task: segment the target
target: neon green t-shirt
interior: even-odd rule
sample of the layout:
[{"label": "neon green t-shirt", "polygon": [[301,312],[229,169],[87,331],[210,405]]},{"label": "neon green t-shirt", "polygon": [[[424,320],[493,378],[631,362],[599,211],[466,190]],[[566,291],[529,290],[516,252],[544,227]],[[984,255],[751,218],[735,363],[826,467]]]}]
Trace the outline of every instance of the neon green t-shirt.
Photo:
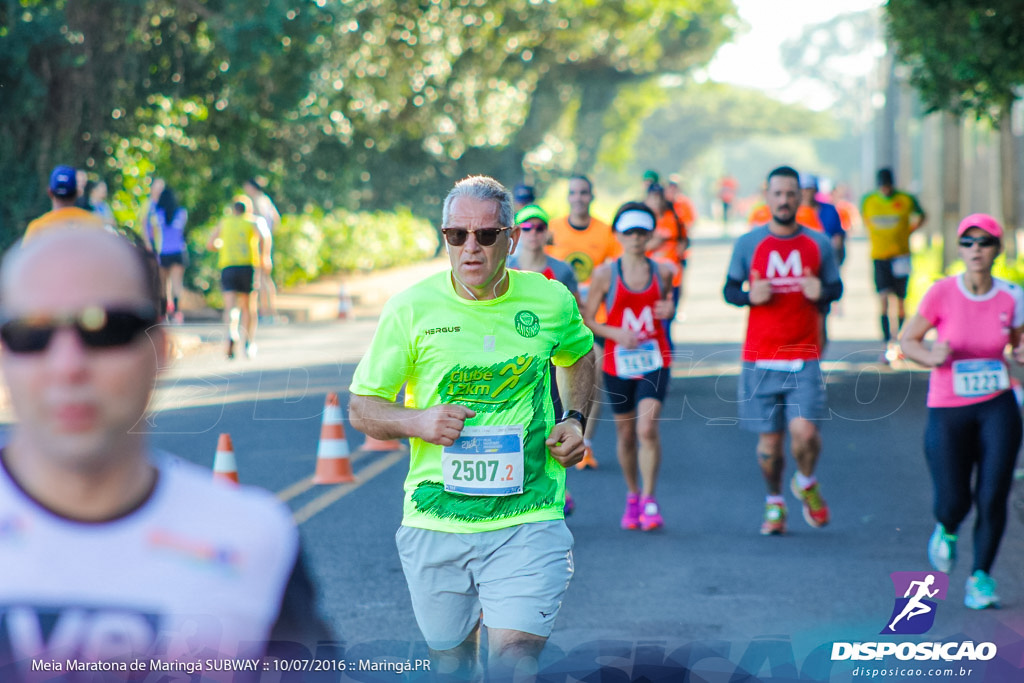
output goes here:
[{"label": "neon green t-shirt", "polygon": [[222,243],[218,258],[218,267],[222,269],[231,266],[257,266],[259,262],[259,230],[252,215],[231,215],[222,219],[220,236]]},{"label": "neon green t-shirt", "polygon": [[554,423],[551,398],[549,360],[558,366],[570,366],[592,349],[593,335],[583,323],[574,298],[565,287],[534,272],[508,271],[509,289],[502,297],[487,301],[471,301],[456,295],[448,270],[433,276],[394,296],[385,306],[369,350],[358,365],[349,389],[350,393],[393,401],[405,385],[405,406],[422,409],[443,403],[459,403],[477,412],[465,426],[514,425],[523,428],[523,472],[522,493],[495,496],[469,495],[444,490],[442,467],[442,447],[411,438],[410,469],[405,484],[403,525],[446,532],[465,533],[488,531],[530,522],[562,519],[565,490],[565,470],[548,452],[544,442]]}]

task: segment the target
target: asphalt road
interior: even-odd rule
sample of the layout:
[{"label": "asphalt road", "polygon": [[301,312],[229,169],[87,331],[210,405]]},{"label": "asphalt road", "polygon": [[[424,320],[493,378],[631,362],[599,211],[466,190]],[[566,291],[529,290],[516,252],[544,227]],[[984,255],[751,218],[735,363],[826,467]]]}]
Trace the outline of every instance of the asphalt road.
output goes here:
[{"label": "asphalt road", "polygon": [[[598,470],[568,472],[578,510],[568,521],[576,539],[576,571],[543,661],[543,680],[858,681],[857,667],[908,666],[897,660],[830,661],[833,642],[880,641],[896,598],[890,572],[929,570],[924,549],[932,528],[930,483],[922,457],[926,374],[906,368],[879,365],[872,320],[856,322],[849,304],[838,327],[855,331],[836,334],[825,365],[832,418],[823,425],[824,448],[818,474],[834,520],[826,529],[808,528],[790,494],[790,533],[781,538],[758,535],[765,491],[754,457],[755,436],[737,427],[734,403],[738,346],[733,328],[742,329],[742,313],[721,303],[719,291],[728,245],[707,245],[708,261],[691,271],[685,319],[677,323],[677,357],[661,426],[664,455],[658,494],[667,526],[653,533],[619,530],[625,488],[614,454],[614,428],[606,414],[597,431]],[[357,452],[364,438],[345,424],[357,483],[339,486],[311,486],[325,393],[339,392],[344,410],[352,371],[375,326],[372,320],[263,327],[257,359],[224,361],[214,327],[196,329],[212,343],[176,363],[163,378],[151,414],[137,428],[150,434],[154,445],[209,467],[220,431],[232,434],[242,482],[275,491],[296,513],[325,616],[346,641],[348,657],[405,660],[425,656],[393,542],[400,521],[406,454]],[[934,625],[925,636],[902,636],[902,640],[992,641],[999,654],[989,662],[955,662],[953,674],[926,680],[1024,681],[1024,520],[1018,508],[1011,518],[994,572],[1005,605],[1000,611],[972,612],[961,605],[968,561],[962,561],[951,576],[948,597],[937,605]],[[353,680],[403,680],[394,673],[360,672]],[[910,662],[911,674],[882,680],[919,680],[915,668],[930,669],[936,662]],[[961,551],[969,555],[970,529],[961,534]]]},{"label": "asphalt road", "polygon": [[[597,436],[600,469],[568,473],[578,510],[568,521],[576,539],[576,572],[548,650],[552,666],[568,660],[585,667],[600,643],[616,651],[610,663],[625,670],[678,648],[713,642],[726,655],[703,662],[713,668],[740,664],[748,650],[779,648],[764,673],[779,679],[790,651],[797,671],[810,661],[823,670],[813,651],[834,641],[875,640],[894,604],[890,572],[928,570],[924,549],[931,529],[930,486],[921,453],[926,375],[855,362],[827,375],[833,417],[823,428],[825,446],[818,473],[833,513],[833,524],[821,530],[807,527],[791,497],[790,533],[781,538],[758,535],[764,488],[753,456],[755,438],[732,423],[736,375],[678,371],[665,406],[662,433],[665,455],[658,493],[667,527],[654,533],[626,532],[617,528],[625,489],[614,456],[612,423],[601,423]],[[233,434],[242,481],[279,492],[296,512],[321,595],[322,610],[347,641],[350,651],[411,657],[422,649],[392,538],[401,517],[401,486],[407,462],[403,454],[356,454],[353,461],[358,483],[341,487],[318,486],[294,493],[313,471],[324,394],[348,386],[351,364],[259,370],[205,377],[212,387],[220,380],[231,386],[217,406],[161,409],[147,427],[155,444],[206,465],[210,463],[219,431]],[[1003,610],[977,613],[961,606],[965,566],[953,572],[948,599],[940,605],[930,637],[951,638],[963,634],[1020,650],[1024,628],[1024,531],[1020,517],[1013,515],[995,572],[1004,600]],[[836,680],[853,665],[839,662],[826,680]],[[331,337],[340,330],[325,327],[305,335]],[[349,445],[355,450],[363,438],[348,428]],[[961,547],[970,548],[970,532],[965,530]],[[334,500],[320,510],[325,495]]]}]

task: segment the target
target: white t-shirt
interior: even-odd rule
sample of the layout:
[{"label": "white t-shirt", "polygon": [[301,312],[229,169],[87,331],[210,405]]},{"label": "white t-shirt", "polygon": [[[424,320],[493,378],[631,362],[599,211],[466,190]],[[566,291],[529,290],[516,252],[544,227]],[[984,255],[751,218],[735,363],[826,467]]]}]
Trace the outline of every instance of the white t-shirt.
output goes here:
[{"label": "white t-shirt", "polygon": [[[266,491],[249,487],[234,489],[212,480],[210,471],[163,454],[152,458],[160,471],[153,492],[138,508],[112,521],[89,523],[66,519],[43,507],[18,486],[0,460],[0,680],[18,680],[32,660],[64,662],[141,658],[180,662],[210,657],[257,657],[286,608],[285,596],[297,576],[308,585],[299,560],[299,534],[285,507]],[[314,606],[300,606],[315,620]]]}]

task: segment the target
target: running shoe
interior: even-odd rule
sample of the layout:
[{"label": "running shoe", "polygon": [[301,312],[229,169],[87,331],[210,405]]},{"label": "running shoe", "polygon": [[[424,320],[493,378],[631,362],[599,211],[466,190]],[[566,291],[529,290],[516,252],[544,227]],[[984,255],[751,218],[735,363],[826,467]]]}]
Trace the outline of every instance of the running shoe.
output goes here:
[{"label": "running shoe", "polygon": [[587,446],[582,460],[575,465],[576,469],[581,470],[588,468],[597,469],[598,467],[598,463],[594,457],[592,447]]},{"label": "running shoe", "polygon": [[976,570],[967,580],[965,588],[966,592],[964,602],[966,607],[978,610],[993,607],[999,607],[1000,598],[995,593],[996,582],[990,575],[981,570]]},{"label": "running shoe", "polygon": [[245,342],[244,346],[245,350],[245,356],[250,359],[255,358],[257,354],[257,345],[253,342]]},{"label": "running shoe", "polygon": [[781,535],[785,533],[786,529],[786,523],[787,513],[785,503],[777,503],[767,502],[765,507],[764,518],[760,531],[761,535]]},{"label": "running shoe", "polygon": [[628,494],[626,498],[626,506],[621,521],[621,528],[627,530],[636,529],[640,527],[640,502],[638,494]]},{"label": "running shoe", "polygon": [[235,356],[235,344],[234,340],[229,339],[227,343],[227,348],[226,355],[227,359],[233,359]]},{"label": "running shoe", "polygon": [[828,524],[830,520],[829,508],[820,493],[818,481],[805,489],[800,488],[795,476],[791,481],[791,489],[793,493],[803,504],[803,515],[806,522],[812,527],[819,528]]},{"label": "running shoe", "polygon": [[952,572],[956,562],[957,556],[956,544],[958,537],[954,534],[949,534],[940,522],[931,535],[928,546],[928,558],[931,566],[937,570],[948,574]]},{"label": "running shoe", "polygon": [[565,495],[565,500],[563,508],[563,513],[565,517],[571,516],[575,508],[575,504],[573,499],[570,493],[567,488]]},{"label": "running shoe", "polygon": [[659,506],[654,497],[643,497],[640,503],[639,523],[642,531],[650,531],[664,526]]}]

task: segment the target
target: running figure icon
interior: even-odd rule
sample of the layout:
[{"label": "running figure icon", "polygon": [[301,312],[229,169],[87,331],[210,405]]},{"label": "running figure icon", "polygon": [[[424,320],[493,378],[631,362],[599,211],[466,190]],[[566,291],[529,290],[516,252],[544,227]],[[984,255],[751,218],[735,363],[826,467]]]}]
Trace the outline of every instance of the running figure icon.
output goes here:
[{"label": "running figure icon", "polygon": [[[895,632],[895,625],[904,618],[908,621],[913,617],[931,612],[934,607],[921,601],[925,598],[935,597],[940,589],[929,590],[935,580],[935,574],[928,574],[924,580],[911,582],[903,597],[910,598],[898,616],[889,624],[888,629]],[[916,590],[915,595],[911,595]]]}]

